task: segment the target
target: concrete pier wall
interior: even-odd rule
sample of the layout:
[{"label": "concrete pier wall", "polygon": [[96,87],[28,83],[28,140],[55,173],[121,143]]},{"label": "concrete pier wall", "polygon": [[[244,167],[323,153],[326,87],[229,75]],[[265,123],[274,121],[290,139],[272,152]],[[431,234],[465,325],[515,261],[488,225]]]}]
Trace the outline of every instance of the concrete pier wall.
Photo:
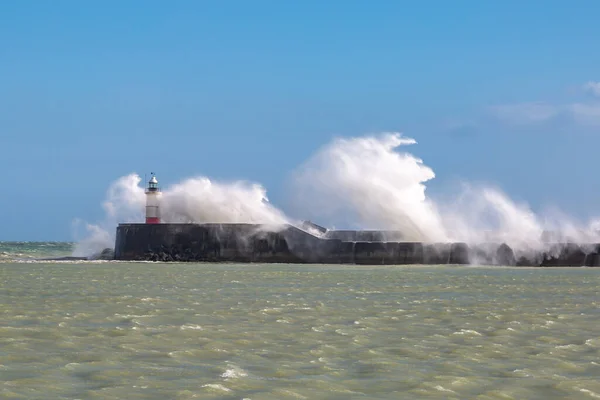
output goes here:
[{"label": "concrete pier wall", "polygon": [[331,230],[324,233],[324,238],[329,239],[337,239],[350,242],[396,242],[405,241],[405,237],[401,232],[395,231],[386,231],[364,230]]},{"label": "concrete pier wall", "polygon": [[549,245],[546,252],[539,253],[517,254],[507,245],[490,243],[471,247],[464,243],[420,243],[399,241],[399,232],[359,231],[328,231],[319,237],[289,225],[275,226],[244,224],[120,224],[117,229],[115,248],[115,259],[121,260],[239,262],[276,263],[304,263],[392,265],[409,264],[460,264],[526,266],[600,266],[599,244],[578,245],[570,243]]}]

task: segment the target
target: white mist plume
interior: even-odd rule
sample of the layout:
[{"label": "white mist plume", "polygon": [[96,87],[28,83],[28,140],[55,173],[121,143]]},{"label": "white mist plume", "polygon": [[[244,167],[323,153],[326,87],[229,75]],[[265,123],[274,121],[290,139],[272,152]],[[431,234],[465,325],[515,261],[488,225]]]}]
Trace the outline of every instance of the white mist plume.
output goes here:
[{"label": "white mist plume", "polygon": [[435,206],[425,195],[425,182],[435,177],[434,172],[419,159],[408,153],[400,153],[395,151],[398,147],[416,143],[413,139],[404,138],[397,134],[390,133],[375,137],[364,137],[349,139],[337,139],[320,151],[301,167],[296,177],[296,199],[320,212],[325,216],[345,214],[354,219],[361,227],[401,231],[409,240],[422,241],[444,241],[448,239]]},{"label": "white mist plume", "polygon": [[[76,238],[84,236],[84,238],[78,241],[73,253],[77,257],[92,257],[100,253],[104,248],[114,248],[114,234],[115,228],[119,222],[137,222],[143,220],[145,199],[144,189],[138,186],[142,178],[135,174],[130,174],[120,178],[111,185],[107,192],[107,197],[102,205],[106,215],[104,220],[98,224],[92,224],[86,223],[80,220],[76,220],[74,225]],[[79,233],[80,225],[84,225],[84,233]]]},{"label": "white mist plume", "polygon": [[517,204],[499,190],[491,187],[467,185],[449,202],[437,202],[426,196],[426,182],[435,177],[434,172],[419,159],[407,152],[398,151],[401,147],[416,143],[413,139],[403,137],[398,133],[386,133],[381,135],[346,139],[336,139],[311,158],[297,171],[295,196],[303,206],[305,211],[315,218],[344,215],[351,218],[345,222],[356,223],[357,227],[400,231],[406,241],[461,241],[473,244],[491,242],[508,244],[519,254],[545,249],[548,241],[561,242],[569,241],[583,243],[600,241],[598,230],[600,221],[592,220],[586,225],[579,225],[571,218],[556,212],[545,215],[537,215],[525,204]]},{"label": "white mist plume", "polygon": [[[302,204],[303,215],[313,217],[317,223],[320,218],[343,215],[346,225],[356,228],[400,231],[406,241],[440,242],[449,241],[463,241],[471,244],[491,242],[508,244],[517,255],[546,249],[549,242],[600,242],[600,220],[594,220],[582,225],[558,211],[537,215],[525,204],[516,203],[498,189],[484,186],[465,185],[451,201],[437,202],[426,196],[426,183],[435,177],[435,173],[418,158],[399,149],[416,142],[397,133],[387,133],[382,135],[345,139],[337,139],[319,151],[297,170],[293,181],[296,203]],[[277,225],[293,222],[281,211],[268,202],[266,191],[261,185],[242,181],[227,183],[212,181],[204,176],[185,180],[165,189],[160,203],[163,222],[230,223],[251,223]],[[98,253],[105,247],[113,247],[115,227],[120,222],[142,222],[144,217],[145,194],[139,175],[131,174],[119,179],[110,186],[104,206],[106,219],[98,225],[87,225],[88,237],[80,242],[74,254],[80,256]]]},{"label": "white mist plume", "polygon": [[[114,235],[110,233],[109,228],[103,228],[99,225],[90,224],[78,219],[73,223],[74,236],[77,243],[73,251],[73,256],[78,257],[84,257],[93,258],[101,253],[101,251],[106,248],[114,248]],[[82,224],[84,232],[80,232]]]},{"label": "white mist plume", "polygon": [[[266,190],[260,185],[242,181],[228,183],[214,182],[205,177],[187,179],[166,189],[162,192],[160,204],[162,221],[168,223],[254,223],[274,226],[285,224],[288,220],[285,214],[270,204],[266,195]],[[87,233],[85,239],[79,241],[74,251],[73,256],[92,256],[99,253],[105,248],[114,248],[115,230],[118,223],[143,222],[146,198],[144,187],[140,186],[141,178],[135,173],[120,178],[109,187],[106,201],[102,204],[106,214],[105,220],[98,224],[85,224]]]},{"label": "white mist plume", "polygon": [[289,220],[283,213],[268,202],[266,191],[262,186],[254,183],[239,181],[231,183],[216,183],[205,177],[188,179],[167,189],[163,194],[161,204],[163,222],[231,223],[251,223],[276,225],[285,223]]},{"label": "white mist plume", "polygon": [[538,249],[542,249],[544,228],[535,213],[525,204],[519,204],[513,201],[498,189],[489,187],[464,184],[461,193],[451,202],[445,205],[444,224],[448,229],[453,240],[471,243],[506,243],[513,248],[525,251]]}]

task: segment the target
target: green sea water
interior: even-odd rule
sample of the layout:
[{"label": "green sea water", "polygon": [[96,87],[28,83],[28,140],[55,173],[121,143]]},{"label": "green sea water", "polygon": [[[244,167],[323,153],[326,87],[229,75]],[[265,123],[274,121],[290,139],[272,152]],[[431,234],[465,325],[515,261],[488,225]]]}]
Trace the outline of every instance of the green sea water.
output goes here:
[{"label": "green sea water", "polygon": [[75,244],[70,242],[12,242],[0,241],[0,262],[5,262],[13,260],[29,260],[41,258],[52,258],[69,256],[72,254]]},{"label": "green sea water", "polygon": [[105,262],[31,262],[31,255],[70,255],[70,244],[47,244],[26,254],[27,244],[3,244],[3,251],[21,255],[17,261],[5,257],[0,263],[0,399],[541,399],[592,399],[600,397],[600,268],[518,268],[437,266],[375,266],[252,264],[176,264]]}]

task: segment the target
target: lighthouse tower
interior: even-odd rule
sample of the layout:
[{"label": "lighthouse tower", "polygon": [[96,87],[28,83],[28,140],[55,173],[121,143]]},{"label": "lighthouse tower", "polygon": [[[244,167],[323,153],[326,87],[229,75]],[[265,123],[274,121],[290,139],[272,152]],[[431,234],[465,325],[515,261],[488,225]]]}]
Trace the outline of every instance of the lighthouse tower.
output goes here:
[{"label": "lighthouse tower", "polygon": [[145,220],[146,224],[156,224],[160,223],[160,217],[159,202],[161,193],[158,186],[158,182],[156,178],[152,172],[151,174],[151,178],[148,183],[148,185],[145,192],[146,196],[146,218]]}]

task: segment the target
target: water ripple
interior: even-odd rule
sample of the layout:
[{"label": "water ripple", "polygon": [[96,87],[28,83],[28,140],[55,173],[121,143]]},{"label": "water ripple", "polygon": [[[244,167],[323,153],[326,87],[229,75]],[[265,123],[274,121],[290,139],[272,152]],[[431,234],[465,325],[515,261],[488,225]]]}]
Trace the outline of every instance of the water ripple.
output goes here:
[{"label": "water ripple", "polygon": [[259,399],[366,398],[431,398],[526,399],[600,398],[600,337],[598,331],[600,269],[504,269],[500,268],[320,266],[115,263],[89,264],[0,264],[0,398],[109,398],[180,399],[204,398]]}]

